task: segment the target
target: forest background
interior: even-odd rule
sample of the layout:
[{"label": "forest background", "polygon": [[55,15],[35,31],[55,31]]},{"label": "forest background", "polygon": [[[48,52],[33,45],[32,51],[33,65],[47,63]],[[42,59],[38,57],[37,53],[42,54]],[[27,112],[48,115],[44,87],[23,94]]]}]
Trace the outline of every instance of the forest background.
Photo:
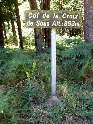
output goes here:
[{"label": "forest background", "polygon": [[[0,3],[0,65],[0,124],[23,124],[25,123],[30,124],[70,124],[92,124],[93,122],[93,49],[93,1],[91,0],[45,0],[1,0]],[[56,94],[62,103],[62,105],[60,105],[55,102],[51,103],[49,99],[51,91],[51,71],[50,73],[51,63],[50,55],[51,47],[51,29],[41,29],[35,28],[33,29],[25,27],[24,12],[29,9],[34,10],[56,10],[77,11],[81,13],[81,23],[80,27],[76,29],[70,28],[65,28],[56,29],[57,33],[57,94]]]}]

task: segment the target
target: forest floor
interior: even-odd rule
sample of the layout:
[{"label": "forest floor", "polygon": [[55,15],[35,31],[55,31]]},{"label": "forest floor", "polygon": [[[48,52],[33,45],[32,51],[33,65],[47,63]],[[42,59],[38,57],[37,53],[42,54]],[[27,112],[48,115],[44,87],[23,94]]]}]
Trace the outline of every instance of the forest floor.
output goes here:
[{"label": "forest floor", "polygon": [[0,92],[1,97],[0,98],[0,124],[7,124],[8,120],[10,124],[93,124],[93,83],[85,80],[81,80],[81,79],[77,81],[71,79],[71,80],[66,79],[62,71],[62,66],[57,57],[57,96],[60,100],[61,104],[55,101],[51,102],[51,87],[50,66],[51,68],[50,59],[50,55],[47,53],[43,53],[39,55],[31,51],[26,51],[22,52],[14,50],[8,49],[2,51],[0,55],[2,59],[0,64],[2,65],[0,69],[0,81],[4,82],[0,84],[0,91],[2,91],[5,93]]},{"label": "forest floor", "polygon": [[[61,103],[58,102],[58,101],[51,99],[51,97],[46,99],[45,102],[38,105],[36,104],[31,104],[31,109],[35,111],[34,112],[31,117],[27,120],[28,119],[25,119],[19,123],[17,124],[24,124],[25,121],[25,124],[93,124],[93,84],[86,83],[84,84],[68,84],[70,85],[64,84],[57,85],[57,96],[59,100]],[[56,83],[58,84],[58,82]]]}]

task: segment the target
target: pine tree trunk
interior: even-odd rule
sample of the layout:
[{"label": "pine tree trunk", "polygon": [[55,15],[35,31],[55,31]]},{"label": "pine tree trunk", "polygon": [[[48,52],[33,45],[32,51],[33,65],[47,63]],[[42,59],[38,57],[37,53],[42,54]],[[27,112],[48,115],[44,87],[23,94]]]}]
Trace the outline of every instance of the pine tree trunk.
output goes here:
[{"label": "pine tree trunk", "polygon": [[[3,23],[1,19],[0,22],[0,47],[4,47],[4,41],[3,28]],[[2,13],[2,9],[0,7],[0,16]]]},{"label": "pine tree trunk", "polygon": [[14,21],[12,19],[11,22],[13,35],[13,41],[16,45],[18,41],[17,42],[17,37],[15,27]]},{"label": "pine tree trunk", "polygon": [[17,24],[18,29],[19,41],[19,48],[23,49],[23,40],[22,35],[21,24],[19,12],[18,4],[18,0],[14,0],[15,7],[15,11]]},{"label": "pine tree trunk", "polygon": [[46,28],[44,29],[45,41],[45,48],[47,44],[48,48],[51,48],[51,29]]},{"label": "pine tree trunk", "polygon": [[13,36],[13,41],[16,45],[18,41],[17,42],[17,37],[15,27],[14,20],[12,18],[13,16],[11,6],[9,8],[9,14],[11,18],[11,23]]},{"label": "pine tree trunk", "polygon": [[36,51],[37,53],[41,53],[42,52],[41,39],[41,30],[39,28],[35,28],[37,29],[34,29],[35,35],[35,41]]},{"label": "pine tree trunk", "polygon": [[0,20],[0,47],[4,47],[4,42],[3,29],[3,24]]},{"label": "pine tree trunk", "polygon": [[7,39],[6,31],[5,24],[3,21],[3,25],[4,35],[4,39]]},{"label": "pine tree trunk", "polygon": [[93,0],[84,0],[84,12],[85,14],[84,19],[85,17],[84,22],[84,34],[85,42],[89,42],[87,43],[93,42]]},{"label": "pine tree trunk", "polygon": [[8,31],[10,28],[10,21],[6,22],[8,23]]},{"label": "pine tree trunk", "polygon": [[[36,28],[35,30],[34,28],[35,38],[35,43],[36,51],[37,53],[41,53],[42,51],[41,37],[41,29],[40,28]],[[30,9],[33,10],[37,10],[38,9],[37,5],[36,0],[29,0]]]},{"label": "pine tree trunk", "polygon": [[[47,28],[44,29],[45,41],[45,48],[47,44],[49,49],[51,46],[51,29]],[[50,0],[42,0],[41,3],[41,9],[44,10],[50,10]]]}]

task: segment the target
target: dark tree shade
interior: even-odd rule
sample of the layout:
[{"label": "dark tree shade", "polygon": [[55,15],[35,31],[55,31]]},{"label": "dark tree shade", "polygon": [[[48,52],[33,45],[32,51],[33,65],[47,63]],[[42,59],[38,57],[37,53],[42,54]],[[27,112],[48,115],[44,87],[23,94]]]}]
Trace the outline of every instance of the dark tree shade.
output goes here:
[{"label": "dark tree shade", "polygon": [[3,29],[3,22],[0,21],[0,47],[4,47],[4,42]]}]

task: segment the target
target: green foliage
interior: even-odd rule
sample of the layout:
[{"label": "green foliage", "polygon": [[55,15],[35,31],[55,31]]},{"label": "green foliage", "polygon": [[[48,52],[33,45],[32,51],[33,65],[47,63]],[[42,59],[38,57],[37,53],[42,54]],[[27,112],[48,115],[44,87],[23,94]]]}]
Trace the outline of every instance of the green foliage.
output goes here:
[{"label": "green foliage", "polygon": [[[65,116],[70,114],[70,117],[71,115],[74,121],[75,121],[74,117],[76,116],[80,118],[78,119],[83,118],[85,118],[85,116],[88,120],[88,118],[92,120],[93,112],[93,96],[92,92],[93,88],[92,87],[92,83],[91,85],[89,84],[84,84],[83,82],[79,84],[75,84],[74,82],[74,84],[70,82],[68,84],[68,81],[65,81],[64,83],[58,86],[58,91],[61,97],[63,102],[64,102],[65,106],[64,111],[65,115],[64,113]],[[75,122],[74,122],[75,124],[77,123]]]},{"label": "green foliage", "polygon": [[51,107],[50,111],[51,115],[50,116],[53,121],[53,123],[61,123],[61,122],[64,117],[64,113],[65,115],[64,110],[64,106],[61,106],[55,102],[54,101],[53,107]]},{"label": "green foliage", "polygon": [[17,107],[15,110],[16,105],[16,101],[15,103],[16,99],[16,94],[14,97],[13,92],[12,90],[5,91],[7,90],[5,88],[1,88],[3,89],[0,89],[0,123],[4,124],[8,123],[13,124],[11,123],[16,123],[19,118],[19,116],[17,114]]},{"label": "green foliage", "polygon": [[[47,102],[45,102],[49,96],[50,94],[51,83],[50,74],[50,51],[46,50],[41,54],[37,55],[33,52],[35,51],[27,50],[21,51],[17,49],[11,49],[7,48],[3,49],[0,49],[0,83],[7,85],[7,90],[10,88],[13,90],[9,90],[9,95],[7,91],[3,94],[0,101],[1,116],[2,118],[4,117],[2,113],[4,110],[5,116],[12,120],[12,122],[9,119],[7,122],[13,123],[17,121],[18,124],[23,122],[26,123],[60,123],[66,121],[67,121],[68,116],[72,118],[71,122],[76,123],[75,117],[79,117],[79,119],[84,119],[88,122],[87,118],[90,118],[92,121],[93,108],[92,103],[93,105],[93,95],[92,90],[93,90],[91,82],[88,85],[86,81],[82,81],[82,75],[86,73],[87,73],[87,71],[91,69],[93,70],[93,62],[90,50],[93,49],[93,44],[88,44],[84,43],[80,37],[72,37],[70,38],[66,36],[62,36],[64,37],[58,37],[57,44],[57,95],[61,97],[60,98],[63,104],[63,106],[61,106],[55,103],[50,107],[49,107]],[[10,109],[11,110],[8,117],[7,113]],[[10,98],[11,95],[11,100]]]},{"label": "green foliage", "polygon": [[56,104],[54,104],[52,108],[50,108],[46,105],[41,104],[43,105],[39,106],[31,106],[30,109],[29,109],[26,111],[24,109],[23,113],[25,114],[25,111],[27,114],[26,118],[23,119],[23,118],[19,120],[21,121],[18,123],[22,122],[21,120],[23,120],[23,123],[24,122],[29,124],[30,123],[36,123],[37,124],[38,123],[43,124],[41,123],[47,124],[48,123],[52,124],[56,123],[60,123],[62,119],[62,117],[64,117],[63,113],[61,112],[63,112],[63,108]]},{"label": "green foliage", "polygon": [[31,107],[31,104],[40,104],[45,101],[45,100],[47,97],[47,95],[44,89],[44,85],[42,83],[40,84],[39,82],[35,82],[31,83],[31,81],[28,81],[24,83],[26,84],[22,86],[24,87],[21,87],[19,92],[21,95],[22,93],[21,98],[20,102],[19,102],[23,109],[28,109],[30,105]]},{"label": "green foliage", "polygon": [[[36,55],[33,50],[28,49],[28,44],[32,48],[34,45],[34,33],[29,34],[29,36],[26,36],[28,29],[25,31],[23,39],[26,46],[26,50],[11,49],[7,48],[3,49],[0,49],[0,123],[5,124],[7,123],[12,124],[16,123],[17,124],[25,123],[29,124],[31,123],[40,124],[38,123],[45,124],[59,124],[65,121],[68,123],[80,124],[83,122],[78,123],[74,117],[79,117],[78,120],[82,118],[86,120],[88,118],[92,121],[89,123],[93,123],[93,87],[90,80],[93,80],[93,60],[90,52],[93,47],[92,43],[88,44],[84,43],[79,36],[75,37],[70,37],[66,35],[61,37],[59,35],[57,38],[57,94],[60,98],[63,106],[59,105],[54,102],[51,108],[46,101],[50,94],[51,85],[50,70],[50,49],[46,50],[44,49],[42,54]],[[65,0],[61,1],[57,0],[51,0],[51,9],[59,10],[61,9],[69,11],[70,10],[76,10],[80,12],[83,11],[83,1],[79,0]],[[5,22],[11,19],[15,20],[14,7],[14,0],[0,0],[0,21]],[[13,17],[11,18],[8,13],[6,10],[11,6]],[[82,81],[82,77],[85,73],[89,79],[89,85],[86,80]],[[72,30],[67,29],[66,32],[67,32],[74,34]],[[10,34],[7,43],[11,42],[12,36],[11,38]],[[67,119],[70,115],[70,123]],[[61,32],[63,35],[64,30],[62,28]],[[21,6],[21,3],[17,4]],[[77,31],[78,33],[78,28]]]},{"label": "green foliage", "polygon": [[18,51],[18,53],[16,50],[6,49],[2,49],[1,51],[0,58],[1,62],[0,60],[0,67],[1,65],[0,72],[1,72],[0,75],[1,75],[0,77],[1,83],[5,83],[9,84],[7,83],[11,84],[9,85],[14,84],[12,85],[17,84],[15,83],[22,81],[25,77],[26,79],[26,72],[30,72],[29,73],[31,72],[33,67],[32,68],[33,62],[33,61],[23,54],[22,51]]},{"label": "green foliage", "polygon": [[71,10],[69,11],[73,10],[77,11],[81,11],[82,7],[83,3],[84,4],[82,0],[65,0],[61,1],[57,0],[51,0],[51,9],[59,10],[63,10],[61,9],[66,10]]},{"label": "green foliage", "polygon": [[64,72],[67,76],[69,78],[70,76],[70,80],[72,77],[72,79],[76,79],[78,75],[78,78],[82,76],[84,74],[85,70],[89,63],[92,57],[91,54],[90,50],[93,49],[93,45],[91,42],[90,44],[81,42],[81,41],[76,39],[76,41],[74,40],[70,40],[72,39],[68,40],[64,43],[63,42],[63,46],[67,46],[64,48],[66,49],[62,51],[58,51],[58,55],[60,55],[59,61],[62,63],[62,68]]},{"label": "green foliage", "polygon": [[9,7],[12,7],[14,2],[13,0],[1,0],[0,5],[0,21],[5,22],[6,21],[10,21],[11,16],[10,15],[8,11],[7,11]]}]

